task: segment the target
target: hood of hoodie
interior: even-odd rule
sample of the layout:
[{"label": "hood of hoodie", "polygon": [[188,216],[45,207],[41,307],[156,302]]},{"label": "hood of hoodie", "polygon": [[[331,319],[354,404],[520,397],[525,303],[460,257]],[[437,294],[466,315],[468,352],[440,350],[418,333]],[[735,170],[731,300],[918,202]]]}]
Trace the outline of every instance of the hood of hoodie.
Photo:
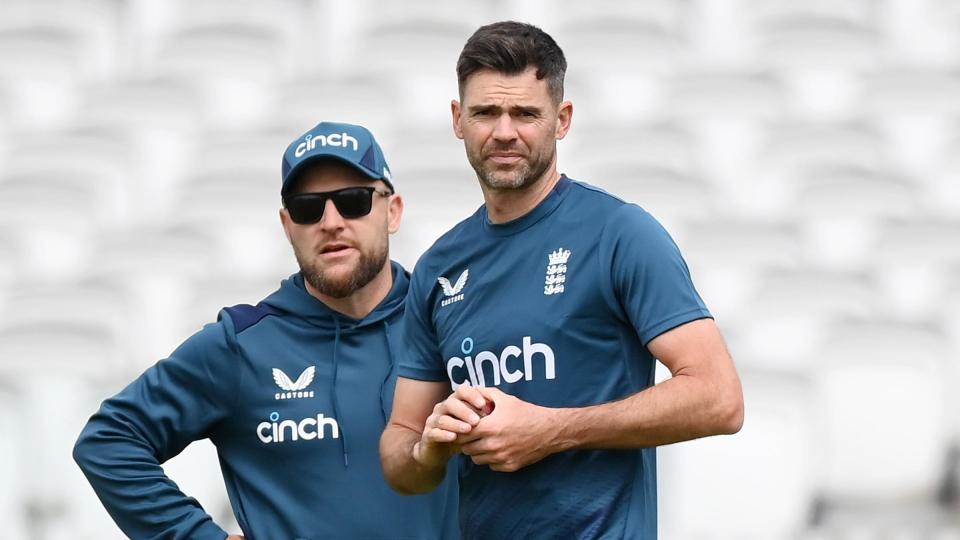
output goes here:
[{"label": "hood of hoodie", "polygon": [[409,273],[397,262],[391,261],[393,280],[391,289],[386,297],[363,319],[355,319],[332,309],[307,291],[302,273],[297,273],[282,281],[279,289],[266,298],[261,302],[279,311],[292,314],[325,331],[336,333],[338,326],[341,332],[350,331],[377,324],[381,324],[402,309],[409,281]]}]

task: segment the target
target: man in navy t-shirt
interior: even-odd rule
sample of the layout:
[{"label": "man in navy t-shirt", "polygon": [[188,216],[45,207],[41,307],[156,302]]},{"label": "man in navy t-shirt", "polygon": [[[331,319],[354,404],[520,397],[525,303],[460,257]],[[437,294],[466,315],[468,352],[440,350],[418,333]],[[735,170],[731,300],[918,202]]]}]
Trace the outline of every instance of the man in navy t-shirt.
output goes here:
[{"label": "man in navy t-shirt", "polygon": [[[448,461],[458,453],[461,492],[460,521],[463,538],[504,539],[527,538],[656,538],[656,446],[739,430],[743,416],[742,392],[735,368],[712,317],[694,287],[679,249],[659,223],[641,208],[557,172],[556,143],[571,128],[572,104],[563,100],[564,55],[552,38],[534,26],[505,21],[480,28],[467,42],[457,64],[461,99],[452,103],[453,126],[480,181],[486,204],[438,240],[417,263],[407,298],[398,382],[391,420],[381,439],[381,458],[388,481],[400,493],[430,492],[444,477]],[[654,387],[655,358],[668,367],[674,377]]]}]

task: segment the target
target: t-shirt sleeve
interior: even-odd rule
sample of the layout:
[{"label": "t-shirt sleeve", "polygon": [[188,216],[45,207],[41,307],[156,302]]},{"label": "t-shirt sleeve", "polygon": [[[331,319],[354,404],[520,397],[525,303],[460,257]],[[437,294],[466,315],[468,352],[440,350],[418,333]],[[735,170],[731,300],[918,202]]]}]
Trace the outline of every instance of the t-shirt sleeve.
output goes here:
[{"label": "t-shirt sleeve", "polygon": [[694,286],[687,266],[677,245],[659,222],[640,207],[632,204],[624,204],[612,214],[603,232],[600,245],[601,273],[608,272],[612,285],[606,290],[613,295],[609,299],[621,310],[633,326],[644,345],[663,333],[694,320],[712,317]]},{"label": "t-shirt sleeve", "polygon": [[425,280],[429,279],[426,275],[422,264],[418,264],[414,271],[405,302],[405,308],[402,324],[403,345],[400,349],[398,375],[407,378],[428,381],[448,381],[439,349],[436,333],[429,310],[429,296],[430,288]]}]

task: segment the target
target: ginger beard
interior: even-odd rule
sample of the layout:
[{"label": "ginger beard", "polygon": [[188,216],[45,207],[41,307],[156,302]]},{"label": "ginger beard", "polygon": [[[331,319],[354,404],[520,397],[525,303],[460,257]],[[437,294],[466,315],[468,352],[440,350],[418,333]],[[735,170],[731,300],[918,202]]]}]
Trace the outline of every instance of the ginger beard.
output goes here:
[{"label": "ginger beard", "polygon": [[366,246],[354,245],[359,252],[359,259],[352,268],[346,268],[344,264],[339,263],[332,265],[328,268],[324,268],[318,257],[312,258],[294,244],[293,249],[304,279],[315,289],[322,294],[334,298],[345,298],[368,284],[384,269],[388,256],[388,235],[385,231],[382,236],[371,242]]}]

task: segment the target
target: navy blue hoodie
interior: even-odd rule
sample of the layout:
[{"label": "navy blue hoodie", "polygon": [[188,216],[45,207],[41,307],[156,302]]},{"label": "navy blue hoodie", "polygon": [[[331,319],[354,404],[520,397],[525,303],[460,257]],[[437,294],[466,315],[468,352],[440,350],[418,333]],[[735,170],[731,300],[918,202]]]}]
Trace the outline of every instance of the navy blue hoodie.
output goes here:
[{"label": "navy blue hoodie", "polygon": [[181,493],[159,465],[182,451],[191,441],[209,438],[218,449],[221,468],[236,518],[248,540],[344,538],[385,539],[458,538],[455,474],[448,474],[446,483],[429,495],[399,496],[384,482],[377,445],[390,413],[396,376],[394,361],[409,276],[401,266],[392,263],[394,282],[388,297],[361,321],[335,312],[307,292],[300,273],[282,282],[280,289],[255,306],[241,305],[222,310],[217,323],[209,324],[115,396],[105,401],[83,430],[74,449],[74,457],[114,520],[131,538],[222,539],[227,535],[193,499]]}]

